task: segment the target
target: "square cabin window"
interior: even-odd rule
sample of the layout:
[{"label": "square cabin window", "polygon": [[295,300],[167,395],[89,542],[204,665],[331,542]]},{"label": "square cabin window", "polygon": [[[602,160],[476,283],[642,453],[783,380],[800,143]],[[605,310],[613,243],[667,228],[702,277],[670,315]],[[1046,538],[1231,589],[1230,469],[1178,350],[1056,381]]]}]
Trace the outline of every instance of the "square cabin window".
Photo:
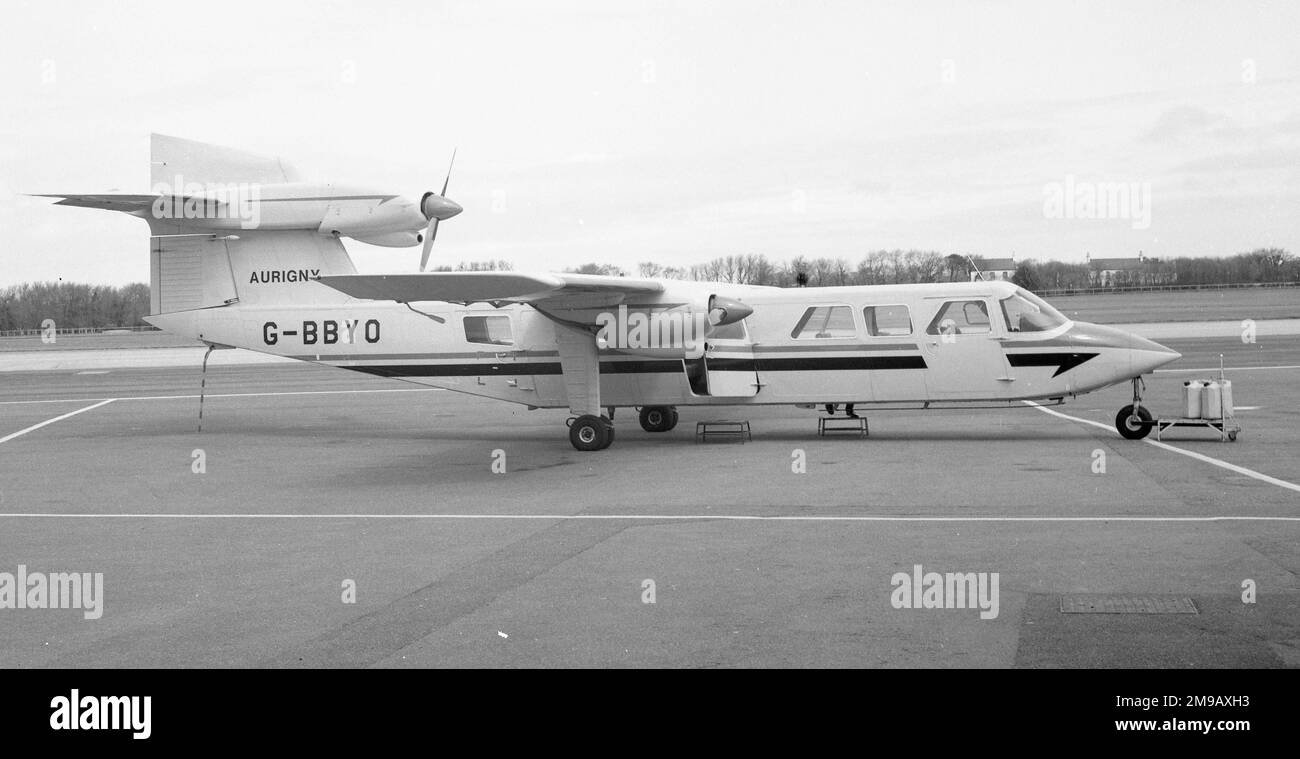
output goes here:
[{"label": "square cabin window", "polygon": [[857,330],[852,318],[852,309],[846,305],[820,306],[808,308],[791,333],[792,338],[801,339],[857,338]]},{"label": "square cabin window", "polygon": [[508,316],[495,315],[491,316],[466,316],[463,321],[465,330],[467,342],[495,345],[513,345],[510,320]]},{"label": "square cabin window", "polygon": [[884,305],[882,306],[868,306],[864,308],[864,315],[868,336],[906,336],[912,333],[912,324],[908,307],[904,305]]}]

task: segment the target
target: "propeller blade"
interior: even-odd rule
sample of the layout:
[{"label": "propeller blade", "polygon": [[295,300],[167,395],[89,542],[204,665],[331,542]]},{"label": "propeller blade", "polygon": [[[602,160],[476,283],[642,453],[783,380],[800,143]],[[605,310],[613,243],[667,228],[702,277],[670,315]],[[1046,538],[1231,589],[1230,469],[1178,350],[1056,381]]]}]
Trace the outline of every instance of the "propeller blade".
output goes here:
[{"label": "propeller blade", "polygon": [[448,189],[450,177],[458,148],[454,148],[453,152],[444,184],[441,194],[445,198]]},{"label": "propeller blade", "polygon": [[[453,202],[449,201],[445,198],[449,185],[450,178],[456,155],[457,149],[453,149],[452,155],[439,199],[442,203],[442,209],[427,212],[431,216],[424,236],[420,268],[421,273],[425,271],[431,254],[431,250],[436,237],[439,221],[437,214],[441,211],[450,217],[460,212],[460,207]],[[422,200],[420,209],[424,210],[424,200]],[[426,193],[425,199],[429,199],[430,193]]]},{"label": "propeller blade", "polygon": [[438,218],[431,219],[427,228],[424,236],[420,268],[421,273],[425,271],[430,257],[432,247],[438,227]]}]

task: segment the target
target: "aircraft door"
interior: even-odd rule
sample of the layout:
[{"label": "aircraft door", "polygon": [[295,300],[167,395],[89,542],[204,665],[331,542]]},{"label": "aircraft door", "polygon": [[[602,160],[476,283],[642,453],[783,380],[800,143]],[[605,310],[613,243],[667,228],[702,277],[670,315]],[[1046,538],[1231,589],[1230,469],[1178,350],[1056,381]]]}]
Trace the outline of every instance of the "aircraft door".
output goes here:
[{"label": "aircraft door", "polygon": [[1006,364],[988,299],[981,297],[968,297],[931,300],[937,307],[922,339],[927,366],[926,379],[928,394],[931,399],[975,400],[996,399],[1004,394],[1008,376]]},{"label": "aircraft door", "polygon": [[508,310],[489,311],[479,310],[457,310],[455,317],[464,334],[464,338],[473,351],[473,362],[483,367],[483,373],[476,378],[476,385],[495,388],[509,398],[516,391],[531,393],[537,392],[534,374],[520,372],[524,365],[520,360],[521,353],[517,334],[519,330],[514,318],[515,314]]},{"label": "aircraft door", "polygon": [[[707,395],[714,397],[752,397],[757,395],[761,387],[752,343],[748,339],[744,326],[741,322],[721,328],[705,340],[705,352],[701,360],[707,380]],[[691,362],[687,361],[689,371]],[[699,383],[693,382],[693,388]]]},{"label": "aircraft door", "polygon": [[752,346],[710,346],[703,359],[707,376],[708,395],[715,397],[752,397],[758,394],[760,385]]}]

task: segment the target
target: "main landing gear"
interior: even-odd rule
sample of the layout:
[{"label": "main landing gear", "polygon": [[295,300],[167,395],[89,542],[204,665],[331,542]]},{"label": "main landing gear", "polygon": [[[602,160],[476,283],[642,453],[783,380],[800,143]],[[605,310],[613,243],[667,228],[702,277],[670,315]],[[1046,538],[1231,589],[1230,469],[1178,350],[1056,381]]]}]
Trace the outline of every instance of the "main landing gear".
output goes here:
[{"label": "main landing gear", "polygon": [[[611,407],[609,416],[585,414],[568,419],[570,443],[579,451],[595,451],[608,448],[615,438],[615,429],[611,418],[613,409]],[[674,406],[647,406],[640,410],[639,420],[643,429],[649,432],[666,432],[674,428],[678,422],[678,413]]]},{"label": "main landing gear", "polygon": [[643,429],[648,432],[666,432],[671,430],[678,424],[678,412],[674,407],[666,406],[647,406],[640,409],[639,422]]},{"label": "main landing gear", "polygon": [[579,451],[593,451],[605,449],[613,442],[615,436],[613,422],[607,416],[583,415],[569,420],[569,433],[571,444]]},{"label": "main landing gear", "polygon": [[1132,379],[1133,391],[1133,403],[1122,408],[1116,416],[1115,425],[1120,435],[1126,439],[1135,440],[1145,438],[1150,432],[1153,425],[1153,418],[1149,411],[1141,405],[1141,394],[1144,387],[1141,377],[1136,377]]}]

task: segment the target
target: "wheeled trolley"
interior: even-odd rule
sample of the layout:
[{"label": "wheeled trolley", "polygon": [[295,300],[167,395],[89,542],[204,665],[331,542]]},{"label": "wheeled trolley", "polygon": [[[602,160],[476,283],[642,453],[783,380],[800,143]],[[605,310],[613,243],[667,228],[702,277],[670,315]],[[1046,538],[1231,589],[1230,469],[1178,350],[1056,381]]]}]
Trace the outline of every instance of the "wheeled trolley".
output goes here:
[{"label": "wheeled trolley", "polygon": [[1142,404],[1143,383],[1140,377],[1132,379],[1133,389],[1133,403],[1121,409],[1117,415],[1115,424],[1118,431],[1125,439],[1141,439],[1146,437],[1153,428],[1156,432],[1156,438],[1160,441],[1162,432],[1172,427],[1203,427],[1216,430],[1219,434],[1221,441],[1235,441],[1241,428],[1231,411],[1230,404],[1221,404],[1219,416],[1210,418],[1193,417],[1155,418]]}]

